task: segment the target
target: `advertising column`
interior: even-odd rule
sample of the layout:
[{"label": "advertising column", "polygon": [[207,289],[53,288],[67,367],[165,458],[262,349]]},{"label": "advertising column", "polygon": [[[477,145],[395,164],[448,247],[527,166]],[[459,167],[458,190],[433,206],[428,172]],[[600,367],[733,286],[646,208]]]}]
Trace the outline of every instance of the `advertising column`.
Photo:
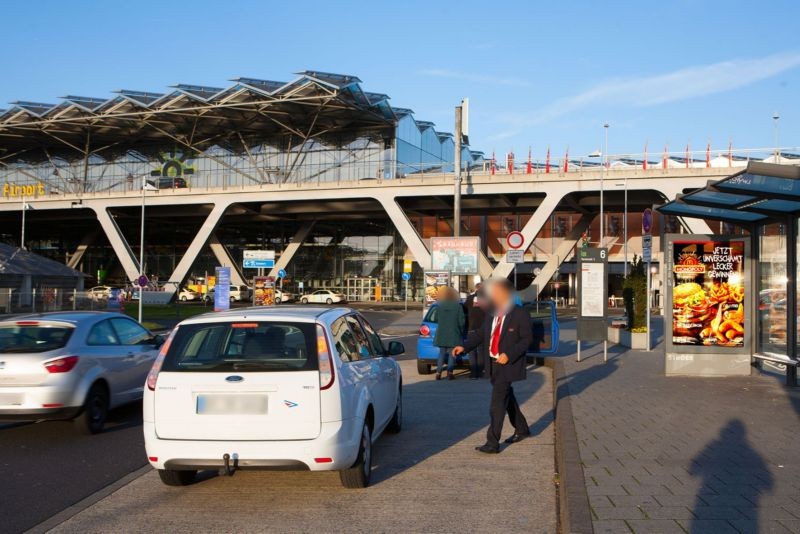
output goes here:
[{"label": "advertising column", "polygon": [[751,287],[749,263],[749,238],[676,234],[667,236],[665,259],[669,270],[668,283],[672,288],[667,293],[667,309],[672,311],[671,322],[665,318],[667,334],[666,374],[701,375],[734,375],[750,373],[751,319],[749,311],[752,296],[745,288]]},{"label": "advertising column", "polygon": [[230,309],[230,286],[231,272],[230,267],[216,267],[216,273],[214,295],[214,311],[224,311]]}]

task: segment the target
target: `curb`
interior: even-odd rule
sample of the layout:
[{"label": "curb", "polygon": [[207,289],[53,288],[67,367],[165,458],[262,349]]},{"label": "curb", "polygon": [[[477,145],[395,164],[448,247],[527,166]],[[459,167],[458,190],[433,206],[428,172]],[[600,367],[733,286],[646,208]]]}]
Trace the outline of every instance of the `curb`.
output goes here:
[{"label": "curb", "polygon": [[564,381],[566,377],[563,361],[557,357],[539,357],[536,362],[553,369],[555,383],[554,392],[556,469],[559,476],[558,491],[558,513],[559,531],[563,534],[593,534],[592,518],[579,449],[569,394],[569,387]]},{"label": "curb", "polygon": [[24,533],[26,534],[38,534],[45,533],[55,528],[130,483],[153,470],[153,469],[148,463],[142,467],[128,474],[104,487],[31,528]]}]

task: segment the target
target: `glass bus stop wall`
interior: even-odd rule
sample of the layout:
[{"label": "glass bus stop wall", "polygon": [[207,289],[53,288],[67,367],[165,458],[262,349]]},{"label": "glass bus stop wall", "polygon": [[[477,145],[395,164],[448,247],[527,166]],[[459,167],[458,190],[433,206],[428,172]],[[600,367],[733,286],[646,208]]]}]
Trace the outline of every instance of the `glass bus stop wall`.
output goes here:
[{"label": "glass bus stop wall", "polygon": [[751,255],[751,236],[726,235],[666,234],[664,250],[666,293],[666,310],[671,310],[671,320],[665,316],[665,371],[667,375],[718,376],[750,375],[754,343],[754,334],[756,323],[753,284],[754,261]]}]

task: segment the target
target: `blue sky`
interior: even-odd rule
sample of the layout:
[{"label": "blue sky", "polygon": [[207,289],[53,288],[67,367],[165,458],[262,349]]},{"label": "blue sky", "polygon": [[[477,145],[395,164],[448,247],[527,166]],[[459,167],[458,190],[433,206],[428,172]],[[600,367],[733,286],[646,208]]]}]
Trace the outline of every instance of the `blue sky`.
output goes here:
[{"label": "blue sky", "polygon": [[408,0],[404,2],[224,1],[161,2],[146,0],[132,2],[7,0],[0,5],[3,29],[0,33],[0,107],[15,99],[51,102],[66,94],[106,97],[119,88],[160,91],[177,82],[223,87],[231,77],[244,76],[288,81],[296,71],[311,69],[354,74],[362,78],[366,90],[389,93],[393,106],[414,108],[417,118],[436,122],[439,129],[452,131],[453,107],[464,96],[471,97],[471,139],[473,147],[500,154],[512,148],[520,157],[532,146],[536,158],[550,146],[553,154],[579,156],[600,148],[603,122],[610,122],[609,149],[610,153],[641,152],[648,141],[651,153],[659,153],[667,142],[671,150],[682,151],[689,141],[693,149],[726,148],[730,139],[735,147],[768,147],[773,145],[773,112],[780,112],[780,145],[800,146],[800,40],[797,33],[800,5],[797,1],[581,1],[457,2]]}]

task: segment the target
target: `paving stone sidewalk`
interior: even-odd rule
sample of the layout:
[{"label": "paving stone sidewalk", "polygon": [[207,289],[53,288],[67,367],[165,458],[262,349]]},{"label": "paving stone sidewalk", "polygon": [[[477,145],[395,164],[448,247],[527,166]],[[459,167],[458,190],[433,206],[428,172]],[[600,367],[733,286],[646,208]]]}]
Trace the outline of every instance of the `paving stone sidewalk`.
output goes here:
[{"label": "paving stone sidewalk", "polygon": [[698,378],[666,377],[663,373],[663,344],[652,352],[622,352],[622,348],[610,351],[608,363],[604,363],[598,345],[582,352],[586,360],[578,364],[574,357],[574,330],[565,329],[568,338],[563,344],[566,375],[559,387],[568,387],[595,533],[664,532],[712,533],[743,532],[800,532],[800,389],[783,387],[779,377],[762,374],[739,378]]}]

